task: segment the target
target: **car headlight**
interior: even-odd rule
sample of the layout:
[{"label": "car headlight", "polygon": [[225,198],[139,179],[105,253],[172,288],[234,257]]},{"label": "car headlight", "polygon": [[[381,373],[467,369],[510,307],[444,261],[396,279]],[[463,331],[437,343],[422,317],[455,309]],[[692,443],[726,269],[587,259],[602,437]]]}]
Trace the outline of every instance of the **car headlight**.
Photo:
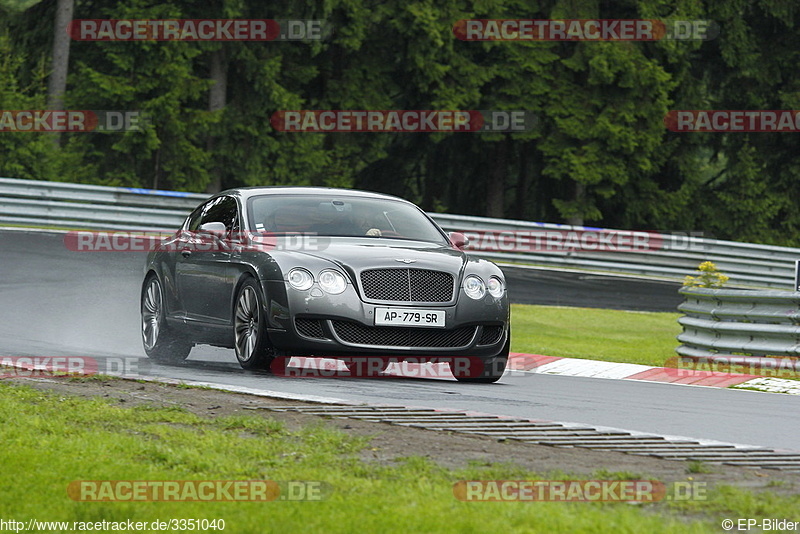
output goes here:
[{"label": "car headlight", "polygon": [[339,294],[346,290],[347,283],[345,277],[340,272],[333,270],[325,270],[320,273],[318,280],[320,287],[326,292],[330,294]]},{"label": "car headlight", "polygon": [[310,272],[301,268],[295,268],[288,272],[288,282],[294,289],[301,290],[307,290],[312,287],[314,280]]},{"label": "car headlight", "polygon": [[484,297],[486,292],[486,287],[482,279],[474,275],[469,275],[464,279],[463,288],[468,297],[475,299],[480,299]]},{"label": "car headlight", "polygon": [[504,290],[504,284],[502,280],[495,276],[489,278],[487,285],[487,290],[493,297],[498,298],[502,297]]}]

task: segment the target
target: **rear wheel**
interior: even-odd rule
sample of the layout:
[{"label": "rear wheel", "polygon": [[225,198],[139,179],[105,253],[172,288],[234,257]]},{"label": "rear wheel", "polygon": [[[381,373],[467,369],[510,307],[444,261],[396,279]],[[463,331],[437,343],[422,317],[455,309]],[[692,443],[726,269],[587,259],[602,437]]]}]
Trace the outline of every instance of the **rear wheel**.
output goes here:
[{"label": "rear wheel", "polygon": [[466,372],[462,369],[456,370],[456,365],[454,361],[449,362],[450,367],[455,377],[459,382],[472,383],[493,383],[499,380],[503,375],[507,365],[510,348],[510,331],[509,329],[508,339],[499,353],[492,357],[483,361],[483,367],[480,373],[474,373]]},{"label": "rear wheel", "polygon": [[236,356],[242,368],[249,369],[268,369],[276,355],[276,353],[268,337],[263,309],[263,299],[261,291],[253,278],[247,278],[241,285],[238,291],[235,303],[233,323],[234,323],[235,347]]},{"label": "rear wheel", "polygon": [[148,357],[156,360],[168,362],[177,362],[185,360],[191,351],[192,345],[189,341],[179,335],[167,325],[162,286],[155,275],[151,275],[146,280],[142,289],[140,310],[141,314],[141,329],[144,349]]}]

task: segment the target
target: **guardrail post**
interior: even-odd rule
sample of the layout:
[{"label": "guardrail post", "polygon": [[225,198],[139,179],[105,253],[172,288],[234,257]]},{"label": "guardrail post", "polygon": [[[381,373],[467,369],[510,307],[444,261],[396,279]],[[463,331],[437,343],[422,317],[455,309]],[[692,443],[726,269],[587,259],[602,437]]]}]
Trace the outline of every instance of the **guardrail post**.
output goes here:
[{"label": "guardrail post", "polygon": [[800,260],[796,260],[795,263],[795,272],[794,291],[800,291]]}]

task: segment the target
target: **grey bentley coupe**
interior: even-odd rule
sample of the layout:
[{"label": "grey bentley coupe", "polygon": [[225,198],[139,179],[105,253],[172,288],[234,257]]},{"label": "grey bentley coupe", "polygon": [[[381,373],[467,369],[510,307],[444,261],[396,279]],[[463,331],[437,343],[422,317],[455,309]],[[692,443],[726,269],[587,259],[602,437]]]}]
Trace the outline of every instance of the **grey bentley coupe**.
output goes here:
[{"label": "grey bentley coupe", "polygon": [[343,189],[308,187],[259,187],[233,189],[216,194],[194,210],[175,234],[160,243],[147,257],[141,296],[141,329],[145,353],[153,359],[172,362],[185,359],[194,345],[204,344],[233,348],[241,367],[274,369],[276,359],[291,356],[313,356],[339,359],[349,367],[360,358],[372,358],[380,372],[392,361],[414,360],[448,362],[455,378],[467,382],[495,382],[504,374],[510,344],[509,305],[503,274],[495,264],[463,252],[466,240],[461,233],[447,234],[415,204],[389,195]]}]

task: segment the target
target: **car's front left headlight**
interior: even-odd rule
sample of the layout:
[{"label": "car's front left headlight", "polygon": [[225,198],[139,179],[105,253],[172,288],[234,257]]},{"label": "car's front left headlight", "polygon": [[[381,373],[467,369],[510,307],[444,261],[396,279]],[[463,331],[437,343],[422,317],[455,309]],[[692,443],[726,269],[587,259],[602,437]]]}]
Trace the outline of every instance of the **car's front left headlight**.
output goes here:
[{"label": "car's front left headlight", "polygon": [[321,288],[327,293],[336,295],[344,292],[347,286],[347,282],[344,276],[340,272],[333,270],[324,270],[319,274],[318,281]]},{"label": "car's front left headlight", "polygon": [[482,279],[474,275],[469,275],[464,279],[463,288],[468,297],[478,300],[484,297],[486,292],[486,286]]},{"label": "car's front left headlight", "polygon": [[308,290],[313,286],[314,279],[310,272],[302,268],[295,268],[289,271],[287,279],[289,283],[294,289],[301,290]]},{"label": "car's front left headlight", "polygon": [[503,281],[499,277],[493,276],[488,279],[487,285],[487,290],[493,297],[498,298],[502,297],[503,293],[505,289]]}]

